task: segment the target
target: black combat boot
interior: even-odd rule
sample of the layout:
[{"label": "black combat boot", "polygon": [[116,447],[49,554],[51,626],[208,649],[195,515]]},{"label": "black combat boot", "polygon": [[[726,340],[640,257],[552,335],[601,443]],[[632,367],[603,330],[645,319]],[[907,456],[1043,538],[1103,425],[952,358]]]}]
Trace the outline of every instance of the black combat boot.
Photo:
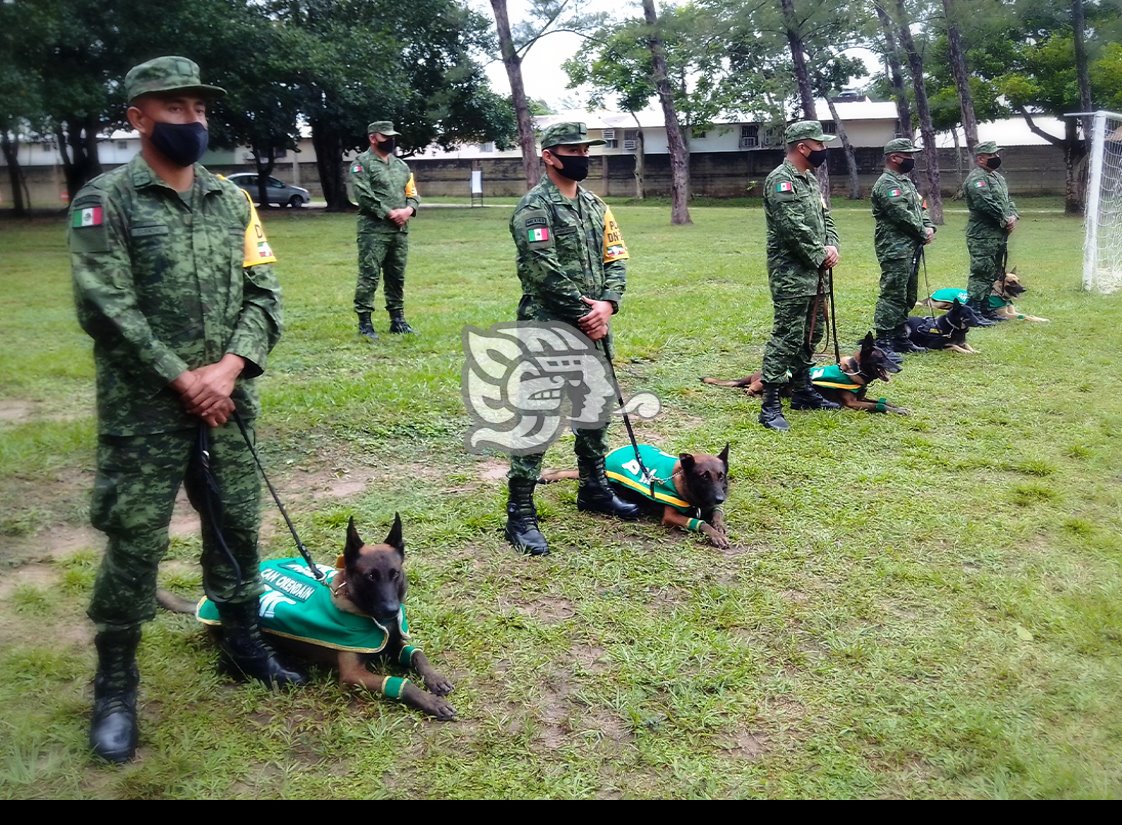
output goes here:
[{"label": "black combat boot", "polygon": [[508,482],[508,503],[507,510],[508,518],[505,530],[506,537],[514,547],[529,555],[539,556],[549,554],[549,547],[538,526],[537,515],[533,500],[533,491],[536,484],[535,480],[518,479],[510,478]]},{"label": "black combat boot", "polygon": [[358,333],[364,336],[371,341],[378,341],[378,336],[372,326],[371,319],[371,313],[368,312],[358,313]]},{"label": "black combat boot", "polygon": [[975,311],[979,318],[976,326],[983,327],[996,325],[998,322],[990,317],[991,312],[985,305],[989,302],[985,299],[980,301],[971,299],[966,303]]},{"label": "black combat boot", "polygon": [[805,368],[792,377],[794,388],[791,404],[792,410],[839,410],[841,405],[825,398],[817,391],[810,379],[810,370]]},{"label": "black combat boot", "polygon": [[248,602],[236,604],[228,603],[216,604],[222,623],[222,640],[219,645],[221,666],[224,671],[237,678],[248,677],[256,679],[272,687],[282,688],[304,684],[306,680],[304,676],[283,666],[262,636],[259,624],[259,600],[255,599]]},{"label": "black combat boot", "polygon": [[892,351],[901,354],[914,354],[928,352],[927,348],[915,344],[910,338],[908,334],[908,329],[906,324],[902,324],[896,329],[891,341]]},{"label": "black combat boot", "polygon": [[781,432],[789,431],[789,425],[783,415],[782,403],[778,393],[783,385],[778,383],[770,383],[764,382],[763,401],[758,421],[766,428]]},{"label": "black combat boot", "polygon": [[594,512],[617,517],[624,520],[634,520],[639,518],[641,511],[638,506],[621,499],[616,495],[605,474],[605,465],[603,456],[595,459],[578,458],[578,467],[580,479],[577,498],[577,510]]},{"label": "black combat boot", "polygon": [[887,354],[895,352],[896,336],[893,332],[886,330],[877,330],[876,337],[873,344]]},{"label": "black combat boot", "polygon": [[135,755],[138,740],[137,699],[139,676],[136,661],[136,652],[141,636],[140,626],[100,630],[95,636],[95,646],[98,656],[98,665],[94,681],[94,705],[89,736],[89,743],[94,753],[109,762],[122,763],[130,761]]},{"label": "black combat boot", "polygon": [[390,323],[389,332],[392,334],[415,334],[415,332],[405,319],[402,310],[390,311]]}]

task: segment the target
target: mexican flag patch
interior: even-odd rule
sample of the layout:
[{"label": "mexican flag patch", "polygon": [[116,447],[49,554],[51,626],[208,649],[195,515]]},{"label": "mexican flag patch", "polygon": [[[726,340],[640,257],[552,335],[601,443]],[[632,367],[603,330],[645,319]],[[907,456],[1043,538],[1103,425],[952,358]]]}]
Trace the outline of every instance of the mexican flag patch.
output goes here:
[{"label": "mexican flag patch", "polygon": [[103,224],[103,212],[102,207],[97,206],[81,209],[75,209],[72,214],[72,228],[79,228],[99,226]]},{"label": "mexican flag patch", "polygon": [[550,238],[549,227],[538,227],[536,228],[531,228],[527,230],[527,236],[528,242],[539,242],[548,241]]},{"label": "mexican flag patch", "polygon": [[790,192],[794,191],[793,183],[789,181],[784,181],[776,184],[776,188],[775,191],[781,193]]},{"label": "mexican flag patch", "polygon": [[899,197],[903,195],[902,189],[897,188],[893,188],[888,193],[890,197]]},{"label": "mexican flag patch", "polygon": [[980,179],[975,182],[975,187],[980,189],[988,186],[987,182],[983,179]]},{"label": "mexican flag patch", "polygon": [[360,163],[356,162],[351,168],[351,172],[356,174],[362,172],[363,168]]}]

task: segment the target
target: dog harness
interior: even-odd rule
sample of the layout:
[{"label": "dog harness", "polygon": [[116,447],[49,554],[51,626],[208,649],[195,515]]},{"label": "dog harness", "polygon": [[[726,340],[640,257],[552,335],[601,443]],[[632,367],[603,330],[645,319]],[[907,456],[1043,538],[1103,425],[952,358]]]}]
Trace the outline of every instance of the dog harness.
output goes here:
[{"label": "dog harness", "polygon": [[855,393],[862,388],[861,384],[854,382],[853,378],[845,373],[838,364],[815,367],[810,372],[811,382],[817,386],[843,390]]},{"label": "dog harness", "polygon": [[[259,613],[261,630],[270,634],[330,649],[365,654],[384,653],[391,634],[386,627],[371,617],[341,610],[335,605],[330,585],[340,570],[323,565],[317,565],[325,577],[323,582],[317,580],[301,557],[261,561],[260,571],[264,589],[260,597]],[[222,622],[216,605],[205,596],[196,607],[196,619],[205,625],[220,626]],[[383,695],[399,699],[408,680],[387,676],[382,685]],[[397,628],[403,641],[409,638],[408,623],[403,604],[396,618]],[[408,666],[418,649],[404,643],[397,657],[400,664]]]},{"label": "dog harness", "polygon": [[625,446],[614,450],[605,457],[605,474],[612,481],[641,494],[647,499],[663,505],[667,505],[684,514],[692,514],[697,508],[680,497],[672,478],[677,457],[666,453],[651,445],[639,445],[638,450],[643,465],[650,475],[644,475],[631,446]]}]

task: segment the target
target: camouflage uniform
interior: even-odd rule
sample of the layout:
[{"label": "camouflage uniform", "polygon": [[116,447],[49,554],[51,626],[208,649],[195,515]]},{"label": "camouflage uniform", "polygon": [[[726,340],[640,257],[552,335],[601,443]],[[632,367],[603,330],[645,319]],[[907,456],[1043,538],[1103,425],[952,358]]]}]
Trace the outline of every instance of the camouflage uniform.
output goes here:
[{"label": "camouflage uniform", "polygon": [[[1020,216],[1009,194],[1005,179],[1001,174],[975,165],[965,180],[963,186],[969,214],[966,230],[967,244],[970,257],[970,273],[967,287],[971,303],[981,308],[991,291],[994,280],[999,277],[1008,241],[1008,225],[1010,220]],[[977,144],[975,153],[995,154],[1001,149],[992,143]]]},{"label": "camouflage uniform", "polygon": [[355,313],[369,313],[373,311],[374,296],[378,286],[380,271],[385,273],[385,307],[391,314],[403,312],[404,307],[404,282],[408,248],[409,223],[399,226],[386,217],[394,209],[411,207],[416,211],[420,204],[412,173],[404,161],[392,154],[383,160],[371,148],[357,156],[351,166],[350,177],[355,197],[359,205],[357,236],[359,271],[354,300]]},{"label": "camouflage uniform", "polygon": [[[615,223],[610,210],[598,196],[580,187],[575,202],[563,196],[547,175],[521,199],[510,221],[510,230],[517,249],[517,269],[523,292],[517,311],[518,321],[563,321],[576,327],[578,320],[590,310],[580,297],[620,304],[626,285],[626,250],[620,237],[618,249],[612,249],[606,241],[606,228]],[[607,455],[606,428],[576,430],[575,452],[580,458],[597,459]],[[544,451],[539,453],[512,457],[511,478],[538,479]],[[610,337],[603,339],[604,348],[611,353]]]},{"label": "camouflage uniform", "polygon": [[762,373],[764,383],[785,384],[790,377],[808,370],[813,363],[812,352],[823,339],[826,323],[821,301],[812,339],[808,342],[807,335],[815,309],[816,295],[829,293],[828,276],[820,273],[827,245],[840,248],[837,232],[813,171],[802,173],[787,159],[766,178],[764,190],[764,205],[767,228],[767,268],[774,310],[773,333],[765,348]]},{"label": "camouflage uniform", "polygon": [[[92,180],[73,198],[69,243],[78,319],[95,344],[99,440],[91,522],[109,538],[88,613],[99,626],[134,627],[154,616],[157,565],[168,545],[168,526],[178,486],[186,480],[191,500],[203,515],[203,569],[207,590],[233,603],[248,603],[258,598],[257,547],[259,484],[253,461],[234,422],[210,431],[212,468],[221,488],[221,517],[217,526],[204,505],[192,462],[200,420],[187,414],[169,384],[183,372],[219,361],[228,352],[245,358],[245,369],[232,396],[238,410],[250,428],[259,406],[252,378],[260,375],[281,331],[280,289],[269,262],[274,260],[246,193],[196,164],[193,190],[180,194],[164,184],[139,154],[128,164]],[[219,526],[247,581],[237,590],[235,571],[216,546],[214,527]]]},{"label": "camouflage uniform", "polygon": [[[916,303],[918,295],[918,272],[913,272],[912,262],[917,249],[926,242],[928,228],[935,229],[924,200],[909,177],[887,168],[874,184],[871,195],[872,209],[875,222],[875,249],[881,268],[880,291],[874,315],[874,323],[878,339],[903,334],[907,316]],[[896,153],[911,154],[916,151],[909,140],[899,139],[890,142],[885,148],[885,155]]]}]

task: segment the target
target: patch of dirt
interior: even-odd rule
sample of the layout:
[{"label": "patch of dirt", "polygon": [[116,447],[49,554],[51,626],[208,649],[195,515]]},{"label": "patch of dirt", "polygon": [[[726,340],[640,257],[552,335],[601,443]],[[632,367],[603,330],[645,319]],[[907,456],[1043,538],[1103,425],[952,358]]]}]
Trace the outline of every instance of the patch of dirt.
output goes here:
[{"label": "patch of dirt", "polygon": [[0,423],[16,425],[28,423],[35,421],[66,421],[75,420],[88,414],[86,410],[63,412],[47,413],[43,412],[41,403],[19,399],[0,400]]},{"label": "patch of dirt", "polygon": [[779,594],[784,600],[795,603],[804,603],[808,601],[810,597],[806,594],[796,590],[782,590]]},{"label": "patch of dirt", "polygon": [[769,751],[769,737],[762,731],[750,731],[738,730],[728,741],[721,746],[723,750],[736,757],[750,761],[756,760]]},{"label": "patch of dirt", "polygon": [[497,604],[500,610],[514,610],[529,618],[535,619],[545,624],[558,624],[575,616],[575,608],[570,601],[562,597],[543,596],[531,602],[519,601],[513,602],[500,597]]},{"label": "patch of dirt", "polygon": [[582,670],[596,677],[604,675],[609,669],[609,658],[605,649],[592,645],[573,646],[570,650],[572,660],[578,664]]},{"label": "patch of dirt", "polygon": [[509,461],[501,461],[494,459],[489,459],[479,463],[478,474],[481,480],[490,482],[497,481],[505,481],[510,467]]},{"label": "patch of dirt", "polygon": [[0,579],[0,600],[7,600],[16,589],[22,586],[35,587],[49,590],[57,585],[60,578],[59,571],[49,564],[36,563],[23,566],[12,571]]},{"label": "patch of dirt", "polygon": [[544,690],[541,704],[537,707],[541,729],[536,738],[539,743],[549,750],[556,750],[562,746],[571,730],[569,719],[570,714],[569,689],[566,677],[560,674],[555,674],[548,684],[543,685]]}]

